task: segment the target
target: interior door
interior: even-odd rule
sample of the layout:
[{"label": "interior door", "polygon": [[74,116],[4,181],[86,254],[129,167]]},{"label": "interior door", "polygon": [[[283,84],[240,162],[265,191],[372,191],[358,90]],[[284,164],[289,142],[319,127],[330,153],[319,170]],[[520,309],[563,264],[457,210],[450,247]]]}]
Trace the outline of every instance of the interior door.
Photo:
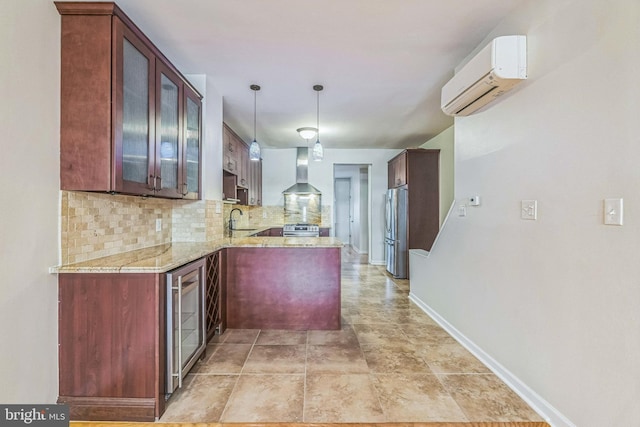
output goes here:
[{"label": "interior door", "polygon": [[335,210],[335,236],[345,244],[351,244],[351,232],[350,228],[351,224],[351,178],[336,178],[334,184]]}]

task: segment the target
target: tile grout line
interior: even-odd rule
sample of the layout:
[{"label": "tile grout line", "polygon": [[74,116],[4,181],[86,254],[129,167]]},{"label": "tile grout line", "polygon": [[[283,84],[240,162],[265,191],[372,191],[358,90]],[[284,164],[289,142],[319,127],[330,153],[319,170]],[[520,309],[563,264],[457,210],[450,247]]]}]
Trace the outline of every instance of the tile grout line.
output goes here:
[{"label": "tile grout line", "polygon": [[[244,368],[251,354],[259,336],[262,330],[259,331],[254,340],[241,368],[231,392],[228,397],[224,407],[220,414],[218,421],[220,423],[224,416],[227,410],[232,397],[236,389],[244,370]],[[226,341],[228,339],[225,339],[225,343]]]},{"label": "tile grout line", "polygon": [[303,397],[302,408],[302,418],[301,422],[306,422],[306,416],[305,412],[306,410],[307,388],[307,367],[308,363],[309,343],[309,332],[307,329],[306,333],[305,348],[305,367],[304,371],[303,390],[303,394],[302,399]]}]

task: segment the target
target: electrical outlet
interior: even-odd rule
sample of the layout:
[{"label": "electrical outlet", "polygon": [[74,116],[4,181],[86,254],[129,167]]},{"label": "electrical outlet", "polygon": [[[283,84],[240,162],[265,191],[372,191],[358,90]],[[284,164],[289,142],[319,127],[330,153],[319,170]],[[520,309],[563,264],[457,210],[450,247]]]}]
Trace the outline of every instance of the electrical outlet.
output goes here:
[{"label": "electrical outlet", "polygon": [[156,228],[156,232],[161,232],[162,230],[162,219],[157,217],[155,227]]},{"label": "electrical outlet", "polygon": [[537,200],[521,200],[521,219],[526,220],[537,220]]}]

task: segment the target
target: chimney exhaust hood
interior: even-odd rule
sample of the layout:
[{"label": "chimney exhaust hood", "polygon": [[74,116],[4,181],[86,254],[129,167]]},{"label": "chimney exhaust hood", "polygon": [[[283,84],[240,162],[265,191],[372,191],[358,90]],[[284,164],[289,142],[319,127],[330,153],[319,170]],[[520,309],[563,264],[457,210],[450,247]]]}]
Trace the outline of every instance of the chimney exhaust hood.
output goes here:
[{"label": "chimney exhaust hood", "polygon": [[307,147],[297,147],[296,166],[296,183],[282,192],[284,195],[297,194],[314,194],[321,195],[321,191],[315,187],[308,183],[308,164],[309,160]]}]

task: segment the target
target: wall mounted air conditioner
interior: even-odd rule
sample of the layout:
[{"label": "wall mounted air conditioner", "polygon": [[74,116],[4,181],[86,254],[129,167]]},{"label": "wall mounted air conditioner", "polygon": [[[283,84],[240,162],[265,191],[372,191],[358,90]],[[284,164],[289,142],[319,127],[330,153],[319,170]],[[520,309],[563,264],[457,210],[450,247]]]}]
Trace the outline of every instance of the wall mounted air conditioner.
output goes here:
[{"label": "wall mounted air conditioner", "polygon": [[527,77],[526,36],[514,35],[495,38],[462,67],[442,89],[441,108],[445,114],[453,116],[468,116],[491,102]]}]

